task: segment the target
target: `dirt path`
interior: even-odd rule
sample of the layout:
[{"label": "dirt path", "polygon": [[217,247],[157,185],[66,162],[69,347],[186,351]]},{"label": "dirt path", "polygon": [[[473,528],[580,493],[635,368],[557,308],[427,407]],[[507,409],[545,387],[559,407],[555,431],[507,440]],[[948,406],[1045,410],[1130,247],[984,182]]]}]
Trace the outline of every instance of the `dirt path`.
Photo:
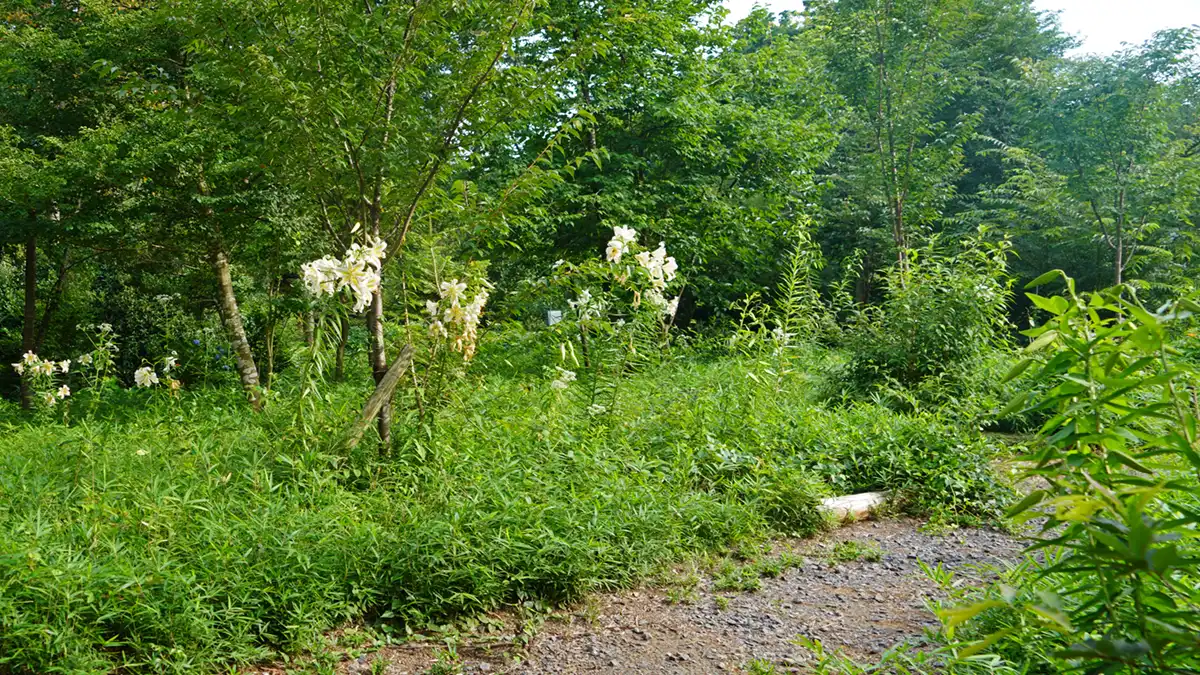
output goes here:
[{"label": "dirt path", "polygon": [[[918,560],[935,567],[939,563],[969,579],[980,576],[975,567],[1015,559],[1022,545],[1011,537],[993,530],[957,530],[941,536],[922,533],[914,520],[854,523],[814,541],[781,543],[773,555],[742,570],[729,563],[708,572],[684,570],[654,586],[603,596],[558,614],[535,630],[525,629],[525,640],[514,639],[521,626],[512,616],[497,617],[491,633],[464,638],[452,653],[436,643],[408,643],[357,655],[353,652],[336,669],[344,674],[386,673],[390,675],[425,673],[742,673],[753,660],[774,664],[778,672],[802,672],[809,652],[793,643],[799,635],[819,640],[830,650],[839,649],[856,658],[871,659],[902,640],[921,637],[924,629],[938,624],[924,604],[938,589],[919,569]],[[762,576],[782,561],[792,565],[777,576]],[[761,583],[759,590],[721,590],[755,585]],[[517,641],[526,642],[524,651],[512,647]]]}]

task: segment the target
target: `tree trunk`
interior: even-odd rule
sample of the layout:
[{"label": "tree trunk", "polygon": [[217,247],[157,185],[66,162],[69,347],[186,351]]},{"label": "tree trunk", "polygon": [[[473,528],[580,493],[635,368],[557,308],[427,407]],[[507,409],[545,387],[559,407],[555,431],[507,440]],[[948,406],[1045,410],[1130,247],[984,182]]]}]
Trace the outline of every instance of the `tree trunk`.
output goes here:
[{"label": "tree trunk", "polygon": [[1125,260],[1124,241],[1125,201],[1125,191],[1123,187],[1119,192],[1117,211],[1117,216],[1115,224],[1115,278],[1114,285],[1120,285],[1123,281],[1123,269],[1126,264]]},{"label": "tree trunk", "polygon": [[314,347],[315,333],[315,310],[309,309],[302,315],[302,330],[306,346],[310,348]]},{"label": "tree trunk", "polygon": [[58,266],[56,280],[50,295],[46,298],[42,316],[37,328],[33,351],[40,351],[47,335],[49,326],[60,304],[70,267],[71,249],[67,248],[64,252]]},{"label": "tree trunk", "polygon": [[275,322],[271,321],[266,327],[264,333],[265,344],[267,355],[267,364],[264,382],[264,388],[269,390],[272,384],[274,372],[274,342]]},{"label": "tree trunk", "polygon": [[212,253],[212,263],[217,276],[218,288],[218,302],[227,337],[231,344],[242,385],[254,410],[261,410],[262,402],[259,387],[259,376],[245,331],[233,288],[227,253],[219,246],[215,246]]},{"label": "tree trunk", "polygon": [[[374,380],[377,386],[383,381],[388,369],[384,336],[383,302],[381,289],[374,294],[371,305],[367,311],[367,321],[369,344],[369,358]],[[392,416],[390,395],[380,407],[378,413],[378,430],[383,448],[388,448],[391,443],[391,428]]]},{"label": "tree trunk", "polygon": [[[25,248],[24,275],[24,307],[22,341],[22,352],[34,351],[36,347],[36,336],[37,270],[37,240],[35,234],[31,233],[26,237]],[[32,392],[28,385],[28,378],[23,377],[21,381],[21,403],[23,408],[28,409],[32,408]]]},{"label": "tree trunk", "polygon": [[[382,287],[373,294],[371,305],[367,311],[366,319],[369,345],[368,356],[374,379],[377,386],[383,381],[388,369],[384,331],[384,317]],[[371,236],[376,239],[381,237],[383,169],[376,174],[368,211]],[[382,447],[385,451],[390,447],[392,438],[391,433],[392,414],[391,395],[389,391],[378,410],[378,430]],[[391,135],[391,123],[394,111],[394,97],[396,89],[396,82],[394,76],[386,85],[386,99],[383,136],[381,140],[383,149],[388,147]],[[414,212],[417,202],[414,200],[409,216]],[[416,199],[421,195],[419,190]]]},{"label": "tree trunk", "polygon": [[1114,269],[1114,285],[1120,285],[1123,280],[1124,252],[1123,248],[1122,227],[1118,224],[1116,228],[1116,237]]},{"label": "tree trunk", "polygon": [[907,272],[908,268],[908,245],[904,222],[903,209],[903,201],[898,197],[894,197],[893,208],[893,213],[894,241],[897,248],[898,262],[902,272]]},{"label": "tree trunk", "polygon": [[339,334],[336,352],[334,380],[340,382],[345,380],[345,353],[348,341],[350,329],[350,323],[348,317],[344,314],[339,315]]}]

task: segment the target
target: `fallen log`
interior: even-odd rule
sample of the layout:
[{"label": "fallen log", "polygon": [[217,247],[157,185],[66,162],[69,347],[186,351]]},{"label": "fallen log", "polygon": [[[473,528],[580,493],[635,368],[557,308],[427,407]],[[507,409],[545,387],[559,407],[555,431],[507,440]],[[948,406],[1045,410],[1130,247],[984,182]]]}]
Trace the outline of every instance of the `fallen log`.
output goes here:
[{"label": "fallen log", "polygon": [[870,492],[827,498],[823,499],[821,508],[839,524],[862,519],[868,516],[886,502],[889,496],[888,492]]}]

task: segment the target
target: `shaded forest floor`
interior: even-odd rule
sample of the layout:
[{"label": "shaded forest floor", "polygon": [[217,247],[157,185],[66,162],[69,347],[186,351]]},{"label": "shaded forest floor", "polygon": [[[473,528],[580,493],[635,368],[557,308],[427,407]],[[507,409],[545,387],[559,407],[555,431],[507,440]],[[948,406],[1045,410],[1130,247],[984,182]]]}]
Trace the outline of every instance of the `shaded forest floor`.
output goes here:
[{"label": "shaded forest floor", "polygon": [[[812,653],[796,642],[802,637],[818,640],[828,649],[864,661],[872,661],[898,642],[921,639],[925,629],[938,625],[926,602],[939,596],[938,586],[923,573],[920,563],[954,572],[960,583],[980,583],[991,577],[990,567],[1018,559],[1022,544],[1014,537],[990,529],[960,529],[928,534],[918,521],[903,519],[855,523],[813,540],[777,542],[771,550],[744,554],[741,558],[707,559],[662,572],[653,582],[634,590],[594,596],[575,606],[556,612],[508,612],[490,617],[468,632],[420,636],[403,644],[382,646],[361,629],[346,629],[330,636],[329,653],[315,655],[300,671],[356,674],[481,673],[730,673],[804,672]],[[297,668],[271,667],[251,672],[270,673],[297,672]]]}]

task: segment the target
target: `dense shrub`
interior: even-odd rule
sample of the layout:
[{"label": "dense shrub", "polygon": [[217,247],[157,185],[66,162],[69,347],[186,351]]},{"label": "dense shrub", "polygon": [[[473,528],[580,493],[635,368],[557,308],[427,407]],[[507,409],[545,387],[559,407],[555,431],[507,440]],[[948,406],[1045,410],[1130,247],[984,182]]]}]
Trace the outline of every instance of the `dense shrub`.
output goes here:
[{"label": "dense shrub", "polygon": [[1033,534],[1023,561],[999,570],[997,584],[984,588],[962,583],[940,567],[926,571],[948,594],[939,611],[945,628],[933,650],[896,649],[882,664],[864,667],[815,647],[820,663],[817,672],[867,673],[892,668],[906,672],[987,673],[1191,673],[1200,666],[1200,549],[1197,525],[1200,521],[1200,438],[1198,434],[1200,375],[1188,354],[1189,322],[1200,310],[1195,294],[1163,305],[1155,312],[1142,305],[1131,287],[1123,286],[1095,293],[1077,293],[1073,280],[1056,271],[1033,281],[1031,286],[1062,278],[1068,289],[1058,297],[1028,296],[1050,319],[1028,332],[1031,352],[1009,375],[1025,374],[1031,384],[1012,399],[1009,409],[1039,411],[1048,415],[1029,454],[1022,458],[1032,492],[1009,512]]},{"label": "dense shrub", "polygon": [[993,606],[1020,611],[1030,618],[1017,629],[996,631],[989,642],[1024,639],[1030,633],[1052,630],[1062,636],[1060,648],[1052,653],[1056,662],[1077,665],[1090,672],[1191,672],[1200,666],[1200,566],[1197,527],[1200,522],[1200,437],[1198,433],[1200,374],[1171,344],[1169,326],[1200,311],[1199,297],[1182,298],[1151,313],[1128,286],[1090,294],[1077,293],[1073,280],[1056,271],[1031,282],[1030,287],[1063,277],[1068,289],[1059,297],[1028,296],[1051,317],[1045,324],[1029,331],[1031,356],[1013,371],[1031,370],[1042,388],[1016,396],[1009,407],[1049,411],[1052,416],[1041,428],[1037,445],[1025,459],[1029,476],[1038,479],[1040,487],[1012,510],[1021,521],[1042,521],[1041,533],[1032,550],[1048,549],[1052,554],[1013,583],[1002,599],[970,607],[952,616],[951,627]]},{"label": "dense shrub", "polygon": [[965,241],[961,251],[951,256],[942,255],[933,247],[914,252],[906,266],[892,266],[882,278],[884,299],[880,305],[863,308],[850,332],[848,348],[852,356],[844,371],[837,374],[839,385],[861,394],[887,382],[903,388],[915,389],[944,401],[970,390],[975,370],[1004,338],[1007,330],[1006,307],[1011,293],[1006,271],[1007,242],[988,243],[981,239]]}]

